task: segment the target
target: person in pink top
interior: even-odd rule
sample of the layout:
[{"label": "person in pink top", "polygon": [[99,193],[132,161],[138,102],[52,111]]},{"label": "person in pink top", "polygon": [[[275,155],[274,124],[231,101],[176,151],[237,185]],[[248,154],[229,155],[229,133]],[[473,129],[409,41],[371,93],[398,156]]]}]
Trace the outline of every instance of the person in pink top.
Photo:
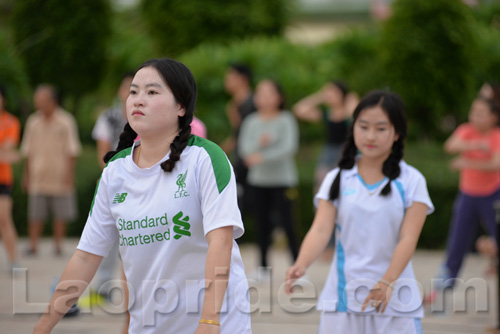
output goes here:
[{"label": "person in pink top", "polygon": [[197,117],[193,116],[193,119],[190,125],[191,125],[191,134],[198,136],[198,137],[207,138],[207,132],[205,124],[199,119]]},{"label": "person in pink top", "polygon": [[492,100],[479,96],[473,103],[469,115],[469,122],[459,126],[445,143],[444,148],[447,153],[459,155],[451,161],[450,168],[460,171],[459,191],[454,206],[451,224],[447,241],[447,257],[432,293],[426,298],[426,302],[432,302],[439,291],[454,285],[466,253],[471,247],[479,221],[484,222],[486,231],[495,238],[496,230],[495,211],[493,205],[496,200],[500,200],[500,129],[498,125],[500,118],[500,109]]}]

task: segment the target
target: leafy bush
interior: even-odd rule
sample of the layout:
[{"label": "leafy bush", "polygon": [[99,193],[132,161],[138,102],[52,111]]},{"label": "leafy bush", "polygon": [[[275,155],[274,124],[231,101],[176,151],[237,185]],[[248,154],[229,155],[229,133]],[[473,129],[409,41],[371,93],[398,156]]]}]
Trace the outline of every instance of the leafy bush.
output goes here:
[{"label": "leafy bush", "polygon": [[382,89],[386,85],[382,71],[378,45],[379,45],[380,34],[378,28],[371,29],[356,29],[348,32],[329,42],[319,46],[318,51],[322,54],[321,58],[323,62],[328,62],[324,67],[326,73],[331,72],[331,78],[344,81],[349,84],[349,88],[356,92],[361,96],[374,89]]},{"label": "leafy bush", "polygon": [[[234,62],[243,62],[249,64],[255,75],[254,83],[264,78],[272,78],[278,81],[283,87],[286,97],[288,107],[304,96],[320,88],[323,83],[331,77],[330,73],[335,64],[321,59],[321,54],[311,48],[294,45],[282,38],[256,38],[234,43],[228,46],[204,44],[184,54],[179,59],[193,71],[199,90],[197,109],[198,116],[206,123],[209,132],[209,137],[218,143],[230,133],[229,125],[225,113],[225,105],[229,98],[224,91],[223,79],[227,67]],[[316,140],[321,138],[321,129],[314,125],[302,124],[302,141]],[[328,65],[330,69],[325,70]]]},{"label": "leafy bush", "polygon": [[479,51],[472,28],[473,20],[469,9],[463,2],[454,0],[428,1],[398,0],[393,4],[393,14],[383,26],[381,38],[381,56],[385,74],[392,90],[401,94],[405,101],[409,117],[418,128],[419,133],[430,134],[439,133],[439,122],[441,118],[450,113],[457,115],[467,109],[475,88],[473,75],[475,66],[474,50]]},{"label": "leafy bush", "polygon": [[473,26],[476,38],[479,46],[476,52],[475,65],[476,89],[486,81],[500,82],[500,3],[492,3],[479,6],[473,11],[478,21]]},{"label": "leafy bush", "polygon": [[6,106],[7,110],[22,119],[26,117],[27,109],[26,105],[22,103],[29,97],[29,91],[28,78],[26,74],[22,63],[15,53],[9,35],[6,30],[0,30],[0,83],[6,87],[7,93],[7,97]]},{"label": "leafy bush", "polygon": [[56,85],[67,95],[77,98],[88,92],[95,90],[98,86],[105,66],[106,41],[110,31],[109,26],[110,10],[108,1],[102,0],[88,0],[84,2],[77,0],[48,0],[44,1],[30,0],[14,2],[11,23],[18,53],[24,61],[31,84],[35,85],[44,82],[49,82]]},{"label": "leafy bush", "polygon": [[281,35],[286,22],[286,12],[285,1],[281,0],[223,0],[215,1],[193,0],[188,1],[182,0],[143,0],[141,4],[141,10],[149,28],[150,34],[157,42],[158,49],[163,53],[170,56],[176,56],[202,43],[209,42],[226,43],[237,38],[260,35]]}]

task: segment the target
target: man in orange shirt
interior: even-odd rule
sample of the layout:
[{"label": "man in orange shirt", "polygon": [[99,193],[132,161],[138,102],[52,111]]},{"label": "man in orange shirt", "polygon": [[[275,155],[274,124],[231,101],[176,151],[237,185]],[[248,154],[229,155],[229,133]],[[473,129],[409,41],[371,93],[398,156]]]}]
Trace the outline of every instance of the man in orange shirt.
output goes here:
[{"label": "man in orange shirt", "polygon": [[4,88],[0,85],[0,234],[4,243],[10,263],[10,271],[16,266],[17,254],[17,234],[12,217],[12,197],[11,197],[13,182],[13,176],[12,169],[10,164],[19,160],[19,156],[15,149],[19,142],[20,130],[20,125],[18,119],[14,116],[8,113],[5,109],[6,94]]},{"label": "man in orange shirt", "polygon": [[40,86],[35,90],[34,101],[37,111],[28,118],[25,129],[21,146],[21,150],[26,159],[23,186],[27,191],[29,196],[28,207],[30,248],[27,253],[33,255],[37,253],[38,240],[43,230],[43,224],[51,211],[54,218],[53,228],[54,232],[55,253],[59,255],[62,251],[62,240],[65,234],[67,223],[75,219],[77,214],[74,190],[74,170],[76,159],[81,149],[75,118],[59,106],[59,95],[55,87],[45,84]]}]

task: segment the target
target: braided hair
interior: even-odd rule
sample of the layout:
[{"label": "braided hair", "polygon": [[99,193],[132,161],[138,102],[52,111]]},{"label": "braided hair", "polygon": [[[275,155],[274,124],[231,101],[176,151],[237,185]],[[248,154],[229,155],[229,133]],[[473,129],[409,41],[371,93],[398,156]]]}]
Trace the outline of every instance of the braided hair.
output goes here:
[{"label": "braided hair", "polygon": [[330,189],[329,195],[329,199],[333,201],[339,197],[341,173],[343,169],[352,169],[356,162],[356,156],[358,152],[354,139],[354,126],[361,112],[366,109],[378,106],[386,113],[398,136],[398,140],[393,143],[392,150],[388,158],[384,161],[382,169],[383,174],[390,179],[381,192],[381,195],[386,196],[391,193],[391,181],[397,178],[401,173],[399,163],[403,157],[404,149],[404,141],[407,135],[407,125],[403,102],[397,94],[384,91],[373,91],[365,96],[360,102],[353,113],[353,121],[350,126],[348,136],[338,165],[339,171]]},{"label": "braided hair", "polygon": [[[166,58],[147,60],[139,67],[137,71],[147,67],[153,67],[158,73],[172,93],[175,99],[185,110],[184,116],[178,116],[179,133],[174,139],[170,146],[170,154],[169,158],[161,163],[161,168],[166,172],[170,172],[174,169],[176,162],[180,160],[180,155],[188,144],[188,140],[191,134],[191,124],[193,117],[196,102],[197,90],[196,84],[193,76],[190,70],[183,64],[172,59]],[[124,130],[120,136],[120,140],[117,149],[106,154],[104,158],[104,162],[108,162],[115,154],[124,149],[132,146],[137,134],[128,123],[124,126]]]}]

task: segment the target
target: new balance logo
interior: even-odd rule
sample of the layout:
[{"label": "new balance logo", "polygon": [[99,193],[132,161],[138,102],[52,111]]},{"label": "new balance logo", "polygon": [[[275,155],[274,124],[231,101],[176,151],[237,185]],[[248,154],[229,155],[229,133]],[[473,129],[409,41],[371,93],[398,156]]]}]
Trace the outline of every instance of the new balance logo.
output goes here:
[{"label": "new balance logo", "polygon": [[123,203],[125,200],[128,194],[129,193],[116,193],[116,194],[112,203],[115,204],[119,203]]}]

